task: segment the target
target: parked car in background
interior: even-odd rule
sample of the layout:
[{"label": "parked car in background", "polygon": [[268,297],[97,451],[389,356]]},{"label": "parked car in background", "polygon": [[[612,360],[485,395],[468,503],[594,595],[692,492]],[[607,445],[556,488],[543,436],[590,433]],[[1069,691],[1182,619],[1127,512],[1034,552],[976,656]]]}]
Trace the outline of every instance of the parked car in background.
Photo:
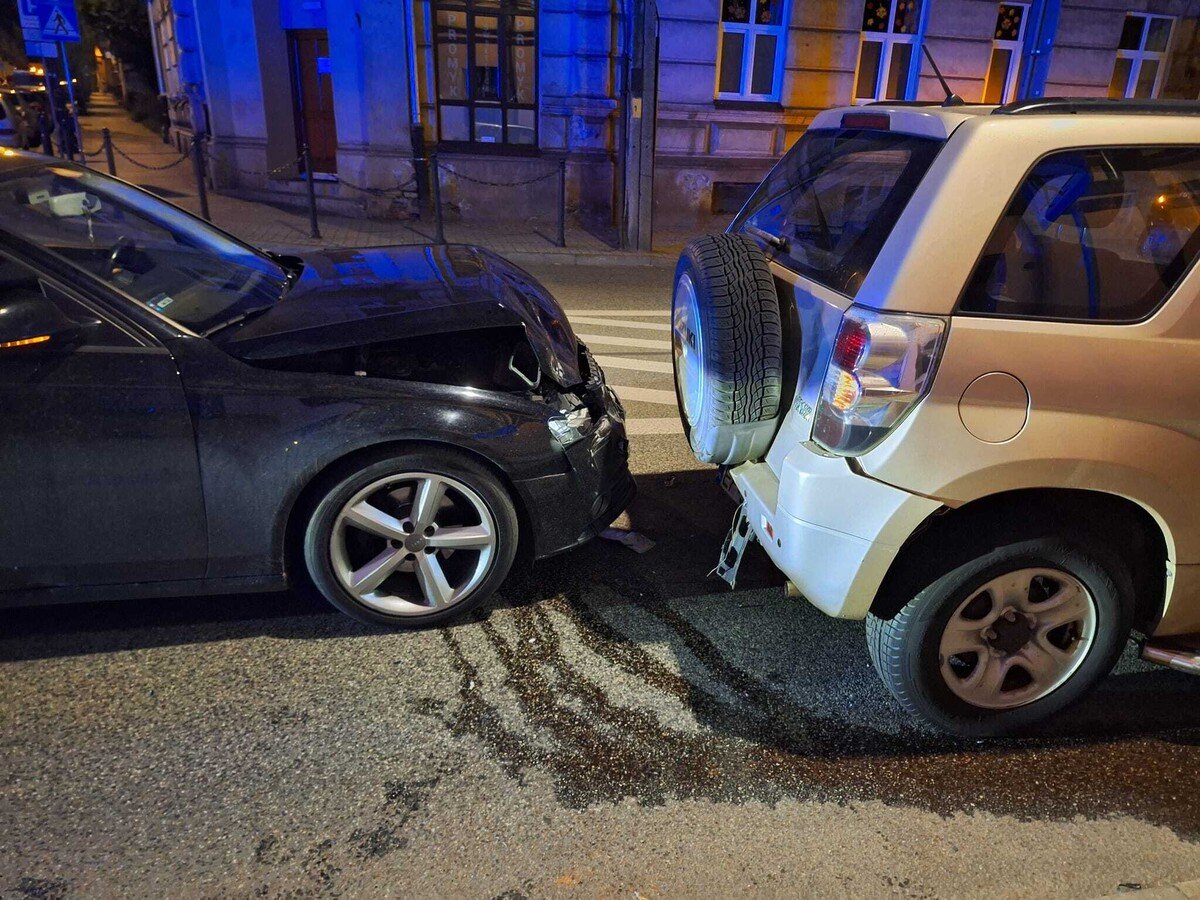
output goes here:
[{"label": "parked car in background", "polygon": [[10,92],[0,92],[0,147],[13,148],[26,148],[26,140],[22,130],[23,123],[20,104]]},{"label": "parked car in background", "polygon": [[19,138],[18,147],[22,149],[34,149],[40,147],[42,139],[42,127],[41,116],[44,108],[42,99],[45,93],[27,89],[0,89],[0,103],[3,103],[6,115],[13,123]]},{"label": "parked car in background", "polygon": [[758,541],[800,594],[832,616],[867,620],[868,649],[880,677],[903,708],[950,732],[973,737],[1012,733],[1054,717],[1110,672],[1133,630],[1146,637],[1146,658],[1200,672],[1200,271],[1200,103],[1041,100],[1000,107],[877,105],[823,111],[758,189],[726,234],[690,244],[678,265],[673,311],[676,384],[685,427],[697,458],[724,466],[741,505],[720,563],[731,582],[747,540]]},{"label": "parked car in background", "polygon": [[302,258],[261,253],[143,190],[78,166],[6,150],[0,157],[0,410],[0,605],[121,597],[270,590],[311,583],[338,608],[367,622],[404,628],[444,621],[484,601],[504,579],[519,551],[533,559],[563,551],[589,539],[623,510],[633,492],[622,406],[552,296],[529,274],[479,247],[434,246],[312,252]]}]

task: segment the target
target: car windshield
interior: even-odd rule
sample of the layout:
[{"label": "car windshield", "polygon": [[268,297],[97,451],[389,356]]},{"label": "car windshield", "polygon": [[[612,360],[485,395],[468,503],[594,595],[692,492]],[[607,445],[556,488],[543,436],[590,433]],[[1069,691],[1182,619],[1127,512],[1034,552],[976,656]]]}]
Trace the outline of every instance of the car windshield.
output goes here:
[{"label": "car windshield", "polygon": [[776,244],[778,262],[853,297],[942,144],[941,140],[883,131],[848,129],[810,129],[790,150],[760,186],[734,224],[735,230],[759,231],[783,240]]},{"label": "car windshield", "polygon": [[169,319],[202,335],[279,301],[289,283],[288,273],[271,259],[142,190],[83,168],[56,163],[20,169],[0,179],[0,226],[64,258]]}]

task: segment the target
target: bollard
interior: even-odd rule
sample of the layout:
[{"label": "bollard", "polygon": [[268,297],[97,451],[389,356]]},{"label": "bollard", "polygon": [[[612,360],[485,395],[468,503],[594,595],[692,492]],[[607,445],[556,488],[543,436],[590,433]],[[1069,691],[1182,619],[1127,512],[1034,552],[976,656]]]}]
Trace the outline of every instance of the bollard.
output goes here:
[{"label": "bollard", "polygon": [[103,148],[106,158],[108,170],[109,174],[113,176],[117,175],[114,153],[110,129],[106,127],[102,129]]},{"label": "bollard", "polygon": [[307,181],[307,191],[310,226],[310,238],[321,239],[317,216],[315,188],[315,182],[309,146],[305,142],[301,148],[302,163]]},{"label": "bollard", "polygon": [[431,164],[430,168],[432,181],[432,190],[435,218],[435,243],[442,245],[446,244],[441,197],[440,176],[437,154],[433,153],[430,158]]},{"label": "bollard", "polygon": [[557,246],[565,249],[565,228],[567,197],[566,192],[566,157],[559,159],[558,185],[559,189],[559,201],[557,231]]},{"label": "bollard", "polygon": [[192,140],[192,152],[194,169],[197,186],[201,217],[207,221],[211,221],[207,193],[204,155],[202,138],[198,136]]}]

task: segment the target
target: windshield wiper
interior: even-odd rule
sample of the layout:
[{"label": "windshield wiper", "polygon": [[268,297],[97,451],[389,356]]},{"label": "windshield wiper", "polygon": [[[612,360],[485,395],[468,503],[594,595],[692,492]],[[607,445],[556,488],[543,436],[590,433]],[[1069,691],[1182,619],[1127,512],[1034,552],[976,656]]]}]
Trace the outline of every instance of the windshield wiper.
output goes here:
[{"label": "windshield wiper", "polygon": [[200,333],[201,337],[207,338],[225,329],[235,325],[240,324],[251,318],[263,313],[273,308],[274,304],[268,304],[266,305],[252,308],[220,323]]}]

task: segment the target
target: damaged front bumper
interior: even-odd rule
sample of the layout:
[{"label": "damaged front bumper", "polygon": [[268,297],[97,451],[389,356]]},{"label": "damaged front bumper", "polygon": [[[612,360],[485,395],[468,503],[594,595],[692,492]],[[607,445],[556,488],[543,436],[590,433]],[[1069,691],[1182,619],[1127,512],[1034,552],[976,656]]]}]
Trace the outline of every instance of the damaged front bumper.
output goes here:
[{"label": "damaged front bumper", "polygon": [[568,550],[593,538],[621,514],[635,496],[635,484],[628,465],[629,445],[624,422],[625,414],[618,397],[604,382],[603,374],[589,358],[592,371],[586,394],[586,426],[582,415],[556,417],[562,424],[551,430],[566,459],[567,471],[518,482],[517,486],[530,513],[534,555],[541,558]]}]

